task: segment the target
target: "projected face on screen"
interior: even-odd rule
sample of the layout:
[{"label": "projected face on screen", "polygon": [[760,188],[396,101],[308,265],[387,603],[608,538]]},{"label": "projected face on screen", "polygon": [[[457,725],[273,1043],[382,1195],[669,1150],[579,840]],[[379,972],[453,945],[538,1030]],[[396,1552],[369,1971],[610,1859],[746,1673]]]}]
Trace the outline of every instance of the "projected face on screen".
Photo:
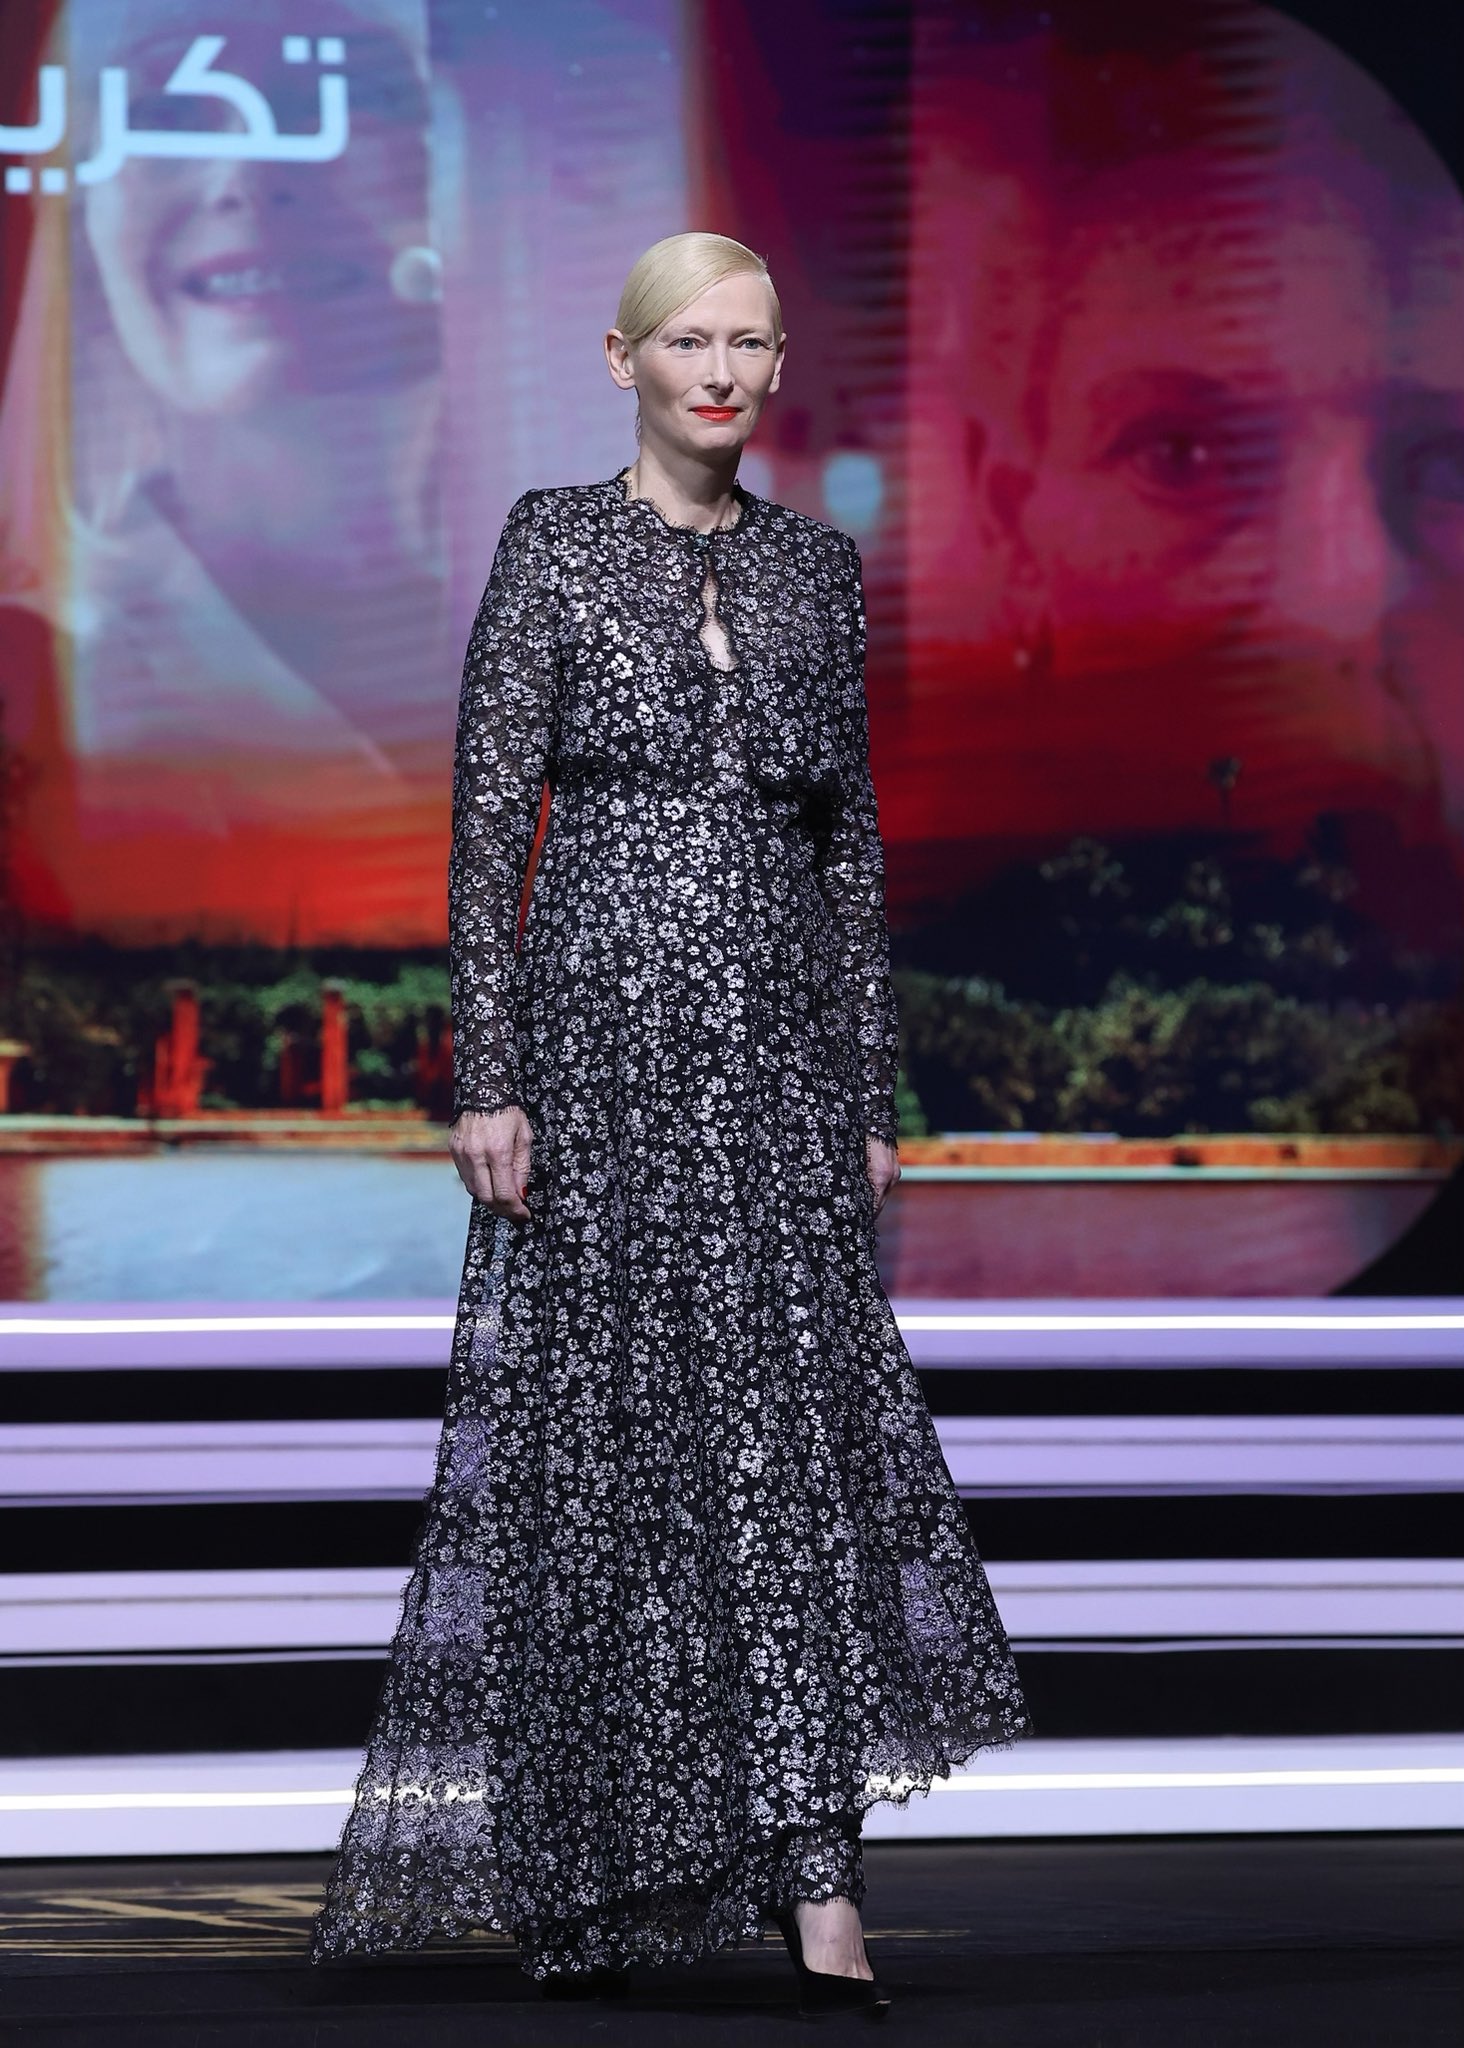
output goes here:
[{"label": "projected face on screen", "polygon": [[[435,323],[408,253],[431,244],[426,220],[428,107],[425,90],[400,42],[358,18],[330,8],[311,13],[311,25],[338,30],[349,102],[349,144],[332,163],[245,159],[129,159],[116,174],[88,186],[84,201],[86,239],[117,337],[136,372],[159,397],[184,412],[227,411],[301,392],[361,389],[420,376],[434,361]],[[175,25],[126,41],[108,53],[128,74],[128,124],[135,129],[240,132],[244,116],[224,99],[166,92],[165,86],[189,40]],[[272,8],[230,27],[227,65],[263,94],[281,134],[313,133],[320,119],[316,65],[284,57],[285,16]]]},{"label": "projected face on screen", "polygon": [[1464,562],[1464,402],[1457,337],[1464,319],[1458,240],[1441,221],[1436,233],[1394,243],[1392,279],[1367,222],[1330,203],[1326,187],[1299,178],[1286,189],[1287,207],[1244,252],[1263,306],[1244,310],[1228,346],[1215,346],[1229,304],[1244,308],[1245,281],[1223,228],[1205,220],[1202,190],[1186,213],[1183,192],[1168,194],[1144,237],[1096,235],[1071,252],[1073,309],[1057,339],[1044,392],[1045,436],[1025,508],[1011,528],[1042,565],[1063,656],[1090,664],[1120,654],[1122,627],[1136,615],[1207,629],[1246,606],[1251,638],[1268,629],[1290,657],[1349,645],[1376,663],[1383,627],[1411,596],[1446,599]]},{"label": "projected face on screen", "polygon": [[966,697],[972,743],[995,769],[1025,759],[1023,829],[1128,833],[1216,823],[1215,764],[1237,762],[1232,816],[1279,847],[1293,844],[1318,812],[1374,813],[1399,837],[1464,834],[1464,202],[1421,139],[1362,73],[1317,38],[1258,11],[1242,87],[1164,50],[1073,49],[1049,40],[974,53],[928,88],[912,320],[923,516],[915,535],[913,627],[923,690]]},{"label": "projected face on screen", "polygon": [[[447,632],[441,529],[441,314],[431,196],[423,12],[408,0],[327,1],[302,19],[292,0],[264,0],[220,34],[197,0],[73,0],[67,90],[74,117],[67,314],[70,336],[67,557],[44,574],[61,641],[49,705],[31,723],[60,735],[46,800],[34,800],[54,897],[73,926],[125,940],[220,934],[435,930],[456,663]],[[291,152],[291,140],[328,135],[326,75],[336,78],[334,141],[314,158]],[[37,277],[54,288],[60,265],[38,254]],[[19,407],[31,358],[6,395]]]},{"label": "projected face on screen", "polygon": [[[25,766],[10,826],[18,902],[37,929],[145,945],[193,942],[441,944],[452,749],[464,640],[508,502],[527,483],[610,472],[630,419],[607,404],[593,338],[629,262],[685,203],[687,145],[666,0],[601,10],[485,8],[460,0],[280,0],[63,0],[49,41],[15,9],[0,12],[0,55],[11,67],[0,123],[25,123],[26,161],[5,164],[6,289],[0,346],[0,649],[5,741]],[[45,140],[41,89],[64,105],[64,125]],[[596,61],[571,61],[580,36]]]}]

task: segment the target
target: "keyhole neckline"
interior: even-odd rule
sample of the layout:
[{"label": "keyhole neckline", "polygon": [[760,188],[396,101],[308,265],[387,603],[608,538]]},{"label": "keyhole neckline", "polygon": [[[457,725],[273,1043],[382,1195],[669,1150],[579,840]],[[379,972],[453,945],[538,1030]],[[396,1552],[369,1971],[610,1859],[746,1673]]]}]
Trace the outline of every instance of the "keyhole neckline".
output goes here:
[{"label": "keyhole neckline", "polygon": [[740,508],[736,522],[725,526],[702,529],[668,519],[652,498],[646,496],[632,497],[629,491],[629,466],[607,481],[617,491],[620,501],[629,511],[645,510],[668,533],[702,545],[726,540],[741,533],[748,526],[758,501],[737,479],[732,482],[732,493]]}]

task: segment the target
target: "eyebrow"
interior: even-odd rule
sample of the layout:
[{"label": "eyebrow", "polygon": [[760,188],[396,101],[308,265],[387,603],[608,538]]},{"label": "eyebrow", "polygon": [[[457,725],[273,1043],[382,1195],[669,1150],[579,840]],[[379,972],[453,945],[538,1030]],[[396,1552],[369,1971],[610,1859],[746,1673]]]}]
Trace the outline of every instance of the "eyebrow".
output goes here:
[{"label": "eyebrow", "polygon": [[[1308,399],[1280,390],[1268,393],[1249,378],[1240,384],[1208,373],[1174,366],[1155,365],[1122,370],[1100,379],[1085,396],[1093,411],[1106,415],[1129,415],[1138,408],[1153,409],[1167,405],[1204,410],[1238,406],[1246,408],[1306,404]],[[1331,395],[1358,413],[1411,412],[1422,417],[1455,415],[1464,401],[1464,378],[1457,387],[1443,386],[1408,377],[1383,377],[1371,382],[1354,383]]]},{"label": "eyebrow", "polygon": [[1112,373],[1098,381],[1086,394],[1090,407],[1107,414],[1130,413],[1136,408],[1168,404],[1189,407],[1215,407],[1253,396],[1228,381],[1206,373],[1170,366],[1142,366]]},{"label": "eyebrow", "polygon": [[[683,334],[691,334],[703,338],[709,338],[709,331],[695,324],[678,324],[667,329],[668,335]],[[731,331],[736,335],[755,334],[762,338],[768,338],[769,330],[751,324]]]}]

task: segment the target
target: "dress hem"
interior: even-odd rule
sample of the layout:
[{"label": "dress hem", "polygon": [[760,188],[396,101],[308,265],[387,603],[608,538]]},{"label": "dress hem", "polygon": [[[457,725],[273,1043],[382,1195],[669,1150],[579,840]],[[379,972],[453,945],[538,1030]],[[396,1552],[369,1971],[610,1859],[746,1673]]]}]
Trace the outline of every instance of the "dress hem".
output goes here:
[{"label": "dress hem", "polygon": [[[764,1944],[774,1902],[722,1894],[722,1911],[717,1912],[717,1895],[704,1884],[671,1893],[681,1911],[660,1892],[638,1928],[628,1924],[623,1942],[610,1933],[586,1943],[576,1968],[639,1962],[649,1966],[691,1962],[729,1947]],[[358,1920],[349,1934],[322,1942],[317,1929],[330,1917],[328,1907],[320,1914],[308,1961],[314,1967],[419,1952],[433,1942],[458,1943],[478,1933],[496,1932],[523,1946],[523,1934],[535,1932],[491,1898],[492,1888],[478,1880],[483,1892],[481,1913],[438,1913],[410,1925],[383,1929],[379,1939]],[[928,1797],[936,1782],[982,1755],[1009,1751],[1033,1735],[1029,1718],[1011,1732],[994,1736],[918,1772],[868,1774],[865,1795],[839,1816],[819,1815],[818,1828],[850,1828],[858,1835],[868,1810],[884,1803],[906,1809],[915,1797]],[[603,1918],[605,1909],[551,1922],[557,1952],[573,1951]],[[751,1834],[740,1860],[744,1868],[767,1868],[776,1852],[774,1837]],[[523,1958],[524,1971],[537,1981],[559,1974],[553,1967],[538,1967]],[[643,1934],[659,1921],[661,1937],[647,1942]],[[799,1897],[837,1896],[839,1891],[816,1889]],[[352,1808],[340,1846],[345,1852]]]}]

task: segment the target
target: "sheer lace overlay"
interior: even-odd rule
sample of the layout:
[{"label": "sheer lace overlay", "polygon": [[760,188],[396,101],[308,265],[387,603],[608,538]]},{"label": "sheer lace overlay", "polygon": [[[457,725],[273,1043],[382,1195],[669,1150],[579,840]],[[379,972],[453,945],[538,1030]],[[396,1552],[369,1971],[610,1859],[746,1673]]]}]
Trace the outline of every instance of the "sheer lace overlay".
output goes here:
[{"label": "sheer lace overlay", "polygon": [[[864,683],[865,617],[858,548],[839,530],[736,488],[737,521],[706,535],[670,522],[621,477],[522,494],[509,513],[468,645],[457,741],[450,899],[457,1109],[521,1104],[534,1134],[523,1224],[472,1205],[439,1456],[356,1796],[314,1935],[314,1960],[406,1947],[480,1926],[511,1930],[533,1977],[633,1957],[664,1963],[761,1934],[765,1908],[798,1897],[863,1896],[860,1817],[876,1800],[903,1803],[976,1753],[1032,1732],[1011,1652],[914,1370],[878,1276],[865,1133],[894,1140],[897,1039]],[[520,945],[519,906],[546,779],[552,801]]]}]

